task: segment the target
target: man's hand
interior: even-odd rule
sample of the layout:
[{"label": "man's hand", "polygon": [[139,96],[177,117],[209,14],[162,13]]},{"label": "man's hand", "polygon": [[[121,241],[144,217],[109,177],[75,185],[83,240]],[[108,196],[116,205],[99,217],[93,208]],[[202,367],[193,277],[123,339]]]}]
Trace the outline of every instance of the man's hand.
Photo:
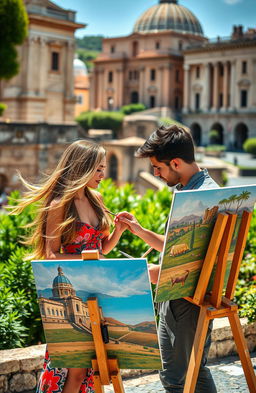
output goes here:
[{"label": "man's hand", "polygon": [[148,264],[148,269],[151,283],[153,284],[157,284],[160,270],[160,265],[152,264]]},{"label": "man's hand", "polygon": [[142,228],[138,221],[137,220],[132,214],[125,211],[120,213],[116,216],[114,221],[117,226],[118,221],[119,222],[126,224],[127,224],[129,230],[136,235],[138,235]]}]

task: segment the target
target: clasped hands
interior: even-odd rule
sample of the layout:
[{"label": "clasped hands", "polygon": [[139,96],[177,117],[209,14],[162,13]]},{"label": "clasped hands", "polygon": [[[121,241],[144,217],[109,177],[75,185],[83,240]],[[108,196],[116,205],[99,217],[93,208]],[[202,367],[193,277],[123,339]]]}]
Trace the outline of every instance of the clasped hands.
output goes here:
[{"label": "clasped hands", "polygon": [[[130,230],[130,232],[140,237],[140,235],[143,231],[143,228],[137,220],[135,216],[128,212],[124,211],[117,214],[114,220],[116,226],[121,224],[121,227],[125,225],[126,229]],[[157,283],[160,270],[160,265],[152,264],[148,264],[148,268],[149,272],[150,280],[152,284],[156,284]]]}]

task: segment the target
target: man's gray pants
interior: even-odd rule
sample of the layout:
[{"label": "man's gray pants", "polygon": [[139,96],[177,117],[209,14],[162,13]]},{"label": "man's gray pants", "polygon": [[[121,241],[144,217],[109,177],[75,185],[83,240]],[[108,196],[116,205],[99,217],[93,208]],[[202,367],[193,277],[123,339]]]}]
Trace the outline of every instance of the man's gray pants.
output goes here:
[{"label": "man's gray pants", "polygon": [[[160,306],[159,335],[160,345],[163,361],[163,369],[160,373],[160,380],[167,393],[183,393],[184,384],[197,325],[200,308],[183,299],[178,299],[163,303]],[[211,340],[210,336],[212,328],[212,320],[209,327],[199,372],[195,393],[217,393],[217,391],[210,371],[206,366],[207,358]]]}]

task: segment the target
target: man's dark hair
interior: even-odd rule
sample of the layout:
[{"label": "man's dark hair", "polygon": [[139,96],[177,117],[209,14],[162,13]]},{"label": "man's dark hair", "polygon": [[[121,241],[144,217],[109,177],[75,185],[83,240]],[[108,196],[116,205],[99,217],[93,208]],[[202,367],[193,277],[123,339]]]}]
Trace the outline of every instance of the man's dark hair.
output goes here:
[{"label": "man's dark hair", "polygon": [[143,145],[135,153],[135,157],[139,158],[154,157],[160,162],[170,161],[175,158],[179,158],[183,160],[187,163],[191,163],[195,161],[194,149],[194,145],[192,137],[190,133],[183,128],[176,125],[173,125],[167,128],[163,126],[159,127],[155,132],[153,132]]}]

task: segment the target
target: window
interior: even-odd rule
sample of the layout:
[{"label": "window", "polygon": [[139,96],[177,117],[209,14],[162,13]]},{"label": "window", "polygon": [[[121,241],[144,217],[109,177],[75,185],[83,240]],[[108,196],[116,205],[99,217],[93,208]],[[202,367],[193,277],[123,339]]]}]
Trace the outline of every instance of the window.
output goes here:
[{"label": "window", "polygon": [[110,51],[112,52],[110,53],[115,53],[115,45],[111,45]]},{"label": "window", "polygon": [[57,309],[56,312],[56,316],[59,316],[59,313]]},{"label": "window", "polygon": [[81,95],[77,95],[76,98],[76,102],[79,104],[83,104],[83,96]]},{"label": "window", "polygon": [[183,50],[183,42],[181,41],[179,41],[178,47],[180,51]]},{"label": "window", "polygon": [[241,90],[241,107],[247,107],[247,90]]},{"label": "window", "polygon": [[78,304],[76,304],[76,311],[79,312],[80,310]]},{"label": "window", "polygon": [[54,309],[52,309],[52,315],[55,315]]},{"label": "window", "polygon": [[59,69],[59,52],[52,52],[51,63],[51,70],[54,71],[58,71]]},{"label": "window", "polygon": [[178,70],[176,70],[175,75],[175,79],[178,84],[180,81],[180,71]]},{"label": "window", "polygon": [[247,61],[243,61],[242,64],[242,74],[246,74],[247,72]]},{"label": "window", "polygon": [[199,79],[200,77],[200,66],[197,66],[196,69],[196,78]]},{"label": "window", "polygon": [[129,80],[132,80],[133,76],[133,72],[131,71],[129,71]]},{"label": "window", "polygon": [[150,79],[151,81],[155,81],[156,79],[156,70],[155,69],[151,69],[150,72]]},{"label": "window", "polygon": [[63,316],[63,314],[61,310],[60,311],[60,315]]},{"label": "window", "polygon": [[154,108],[155,106],[155,96],[150,96],[150,108]]},{"label": "window", "polygon": [[200,109],[200,93],[196,93],[195,96],[195,109],[198,110]]},{"label": "window", "polygon": [[160,49],[160,43],[158,40],[155,44],[155,49],[158,49],[156,50]]},{"label": "window", "polygon": [[111,70],[108,74],[108,82],[111,83],[113,82],[113,73]]},{"label": "window", "polygon": [[47,314],[50,315],[51,313],[49,308],[47,308]]},{"label": "window", "polygon": [[219,96],[219,107],[222,108],[223,106],[223,93],[220,93]]},{"label": "window", "polygon": [[139,47],[138,44],[137,40],[136,42],[135,40],[132,44],[132,54],[134,57],[137,56]]}]

